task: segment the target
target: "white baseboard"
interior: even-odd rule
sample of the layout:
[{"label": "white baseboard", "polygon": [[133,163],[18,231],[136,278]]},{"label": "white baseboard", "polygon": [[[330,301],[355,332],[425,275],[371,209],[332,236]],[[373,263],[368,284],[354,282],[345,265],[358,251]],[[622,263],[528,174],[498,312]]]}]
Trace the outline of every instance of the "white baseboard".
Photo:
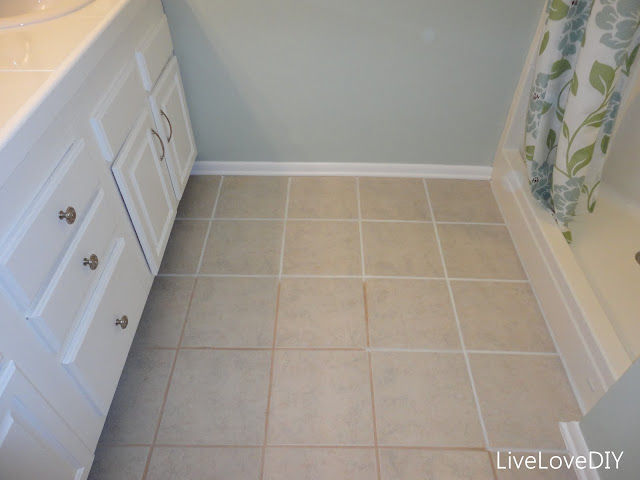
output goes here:
[{"label": "white baseboard", "polygon": [[487,180],[491,179],[492,167],[484,166],[439,165],[429,164],[351,163],[325,162],[321,163],[305,162],[233,162],[211,161],[196,161],[192,170],[191,175],[229,175],[288,176],[344,176],[397,177],[419,177]]},{"label": "white baseboard", "polygon": [[[579,425],[579,422],[574,421],[572,422],[561,422],[559,425],[567,449],[572,456],[583,456],[589,459],[589,448],[585,440]],[[578,479],[579,480],[600,480],[597,470],[587,469],[581,469],[575,468],[574,471]]]}]

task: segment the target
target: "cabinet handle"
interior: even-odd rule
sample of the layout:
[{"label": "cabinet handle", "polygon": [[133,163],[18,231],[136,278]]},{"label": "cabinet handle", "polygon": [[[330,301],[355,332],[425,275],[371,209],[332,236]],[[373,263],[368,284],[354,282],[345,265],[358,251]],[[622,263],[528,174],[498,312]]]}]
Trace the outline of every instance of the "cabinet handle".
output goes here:
[{"label": "cabinet handle", "polygon": [[125,315],[123,315],[121,319],[117,319],[115,323],[116,325],[121,327],[121,329],[126,329],[128,325],[128,317]]},{"label": "cabinet handle", "polygon": [[165,147],[163,142],[161,138],[157,132],[153,129],[151,129],[152,134],[154,134],[159,140],[161,144],[162,149],[162,153],[160,157],[160,161],[163,161],[165,157]]},{"label": "cabinet handle", "polygon": [[169,118],[163,110],[160,110],[161,115],[167,120],[170,130],[167,140],[168,144],[171,141],[172,137],[172,126],[171,122]]},{"label": "cabinet handle", "polygon": [[60,220],[66,220],[66,222],[70,225],[74,223],[76,219],[77,216],[76,211],[73,207],[69,206],[65,211],[60,210],[58,215]]},{"label": "cabinet handle", "polygon": [[96,270],[98,266],[99,262],[97,255],[93,254],[88,258],[84,257],[83,262],[83,266],[87,266],[92,270]]}]

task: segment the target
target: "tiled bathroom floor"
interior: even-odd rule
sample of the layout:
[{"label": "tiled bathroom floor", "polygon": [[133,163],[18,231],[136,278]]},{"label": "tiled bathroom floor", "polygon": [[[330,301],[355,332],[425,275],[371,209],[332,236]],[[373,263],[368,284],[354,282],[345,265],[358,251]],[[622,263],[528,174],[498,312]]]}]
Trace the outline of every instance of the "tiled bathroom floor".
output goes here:
[{"label": "tiled bathroom floor", "polygon": [[580,413],[555,348],[487,182],[479,181],[373,178],[199,177],[190,179],[159,275],[155,282],[104,429],[90,478],[94,480],[184,480],[339,479],[362,480],[575,478],[571,472],[508,471],[496,469],[495,451],[562,453],[564,449],[557,422],[579,419]]}]

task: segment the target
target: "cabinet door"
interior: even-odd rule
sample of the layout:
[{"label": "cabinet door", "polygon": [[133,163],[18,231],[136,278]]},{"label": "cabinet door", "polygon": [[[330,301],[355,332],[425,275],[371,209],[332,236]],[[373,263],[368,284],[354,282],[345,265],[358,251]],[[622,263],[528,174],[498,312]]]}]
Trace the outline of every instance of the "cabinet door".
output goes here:
[{"label": "cabinet door", "polygon": [[23,480],[46,479],[53,480],[78,480],[87,478],[93,456],[42,397],[14,363],[5,359],[4,362],[0,361],[0,479]]},{"label": "cabinet door", "polygon": [[149,111],[147,107],[136,123],[115,162],[112,168],[114,175],[152,273],[157,275],[176,214],[177,200],[172,187],[167,164],[167,150],[166,143],[156,131]]},{"label": "cabinet door", "polygon": [[149,97],[155,121],[167,147],[167,162],[176,197],[180,200],[189,177],[197,153],[179,69],[176,57],[172,57]]}]

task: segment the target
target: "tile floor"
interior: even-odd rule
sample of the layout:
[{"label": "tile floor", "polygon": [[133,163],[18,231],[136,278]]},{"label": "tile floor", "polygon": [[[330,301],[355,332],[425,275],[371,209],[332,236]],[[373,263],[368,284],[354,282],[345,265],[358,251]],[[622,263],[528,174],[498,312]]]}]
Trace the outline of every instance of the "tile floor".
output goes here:
[{"label": "tile floor", "polygon": [[102,435],[90,479],[95,480],[234,479],[251,480],[297,479],[411,480],[575,478],[571,472],[509,472],[496,469],[496,450],[565,452],[557,423],[581,417],[563,368],[487,181],[377,178],[225,177],[201,176],[190,179],[159,275],[155,282]]}]

